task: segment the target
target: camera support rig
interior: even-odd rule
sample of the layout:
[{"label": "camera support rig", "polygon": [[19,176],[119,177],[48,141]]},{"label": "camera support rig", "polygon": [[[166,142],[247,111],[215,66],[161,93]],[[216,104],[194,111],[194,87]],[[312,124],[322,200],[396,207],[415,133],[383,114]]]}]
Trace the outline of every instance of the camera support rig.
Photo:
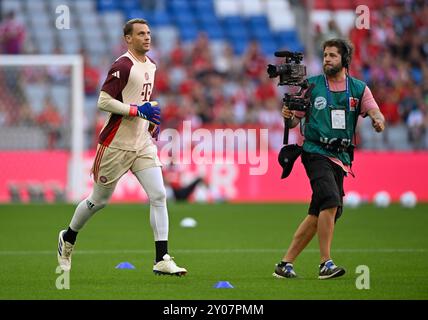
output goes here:
[{"label": "camera support rig", "polygon": [[[304,80],[300,86],[300,90],[295,94],[291,94],[285,93],[283,99],[283,104],[287,106],[291,110],[300,111],[304,111],[308,112],[311,105],[310,97],[312,91],[315,86],[313,83],[309,85],[308,81]],[[288,138],[289,130],[288,121],[284,118],[284,129],[283,144],[288,144]],[[305,94],[301,97],[303,90],[306,90]]]},{"label": "camera support rig", "polygon": [[[283,103],[285,105],[291,110],[302,111],[307,111],[311,105],[310,96],[315,84],[310,84],[306,78],[306,66],[300,64],[303,59],[303,54],[299,52],[278,51],[273,54],[277,57],[285,57],[285,64],[275,65],[269,64],[267,70],[269,77],[272,78],[279,76],[279,81],[278,86],[284,86],[282,85],[300,87],[300,90],[296,93],[292,94],[286,93],[284,94]],[[288,145],[288,136],[289,130],[288,121],[284,118],[284,134],[283,143]],[[307,90],[303,96],[302,95],[303,90]]]}]

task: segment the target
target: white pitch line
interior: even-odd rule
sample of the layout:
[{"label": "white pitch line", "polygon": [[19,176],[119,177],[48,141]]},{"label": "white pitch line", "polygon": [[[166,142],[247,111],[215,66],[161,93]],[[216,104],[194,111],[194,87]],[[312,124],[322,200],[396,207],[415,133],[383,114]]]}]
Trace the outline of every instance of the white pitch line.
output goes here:
[{"label": "white pitch line", "polygon": [[[280,253],[286,250],[283,248],[274,249],[270,248],[262,249],[264,248],[250,248],[248,249],[178,249],[172,250],[172,253],[193,254],[218,254],[241,253]],[[334,252],[351,253],[424,253],[428,252],[428,249],[422,248],[423,249],[409,248],[373,248],[369,249],[359,248],[340,248],[331,250]],[[73,253],[80,255],[92,255],[115,254],[152,254],[155,250],[129,250],[125,249],[123,250],[77,250]],[[57,250],[37,250],[31,251],[25,250],[27,251],[0,251],[0,256],[25,255],[55,255]],[[309,253],[319,253],[319,250],[310,248],[303,251]]]}]

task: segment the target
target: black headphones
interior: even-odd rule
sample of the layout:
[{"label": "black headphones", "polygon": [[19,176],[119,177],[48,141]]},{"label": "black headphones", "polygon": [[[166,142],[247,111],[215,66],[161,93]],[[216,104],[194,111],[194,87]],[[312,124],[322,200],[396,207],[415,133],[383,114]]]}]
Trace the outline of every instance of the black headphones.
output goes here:
[{"label": "black headphones", "polygon": [[353,50],[350,44],[345,40],[340,40],[340,41],[342,48],[342,61],[341,59],[342,66],[346,68],[347,69],[349,69],[350,61],[351,63],[352,52]]}]

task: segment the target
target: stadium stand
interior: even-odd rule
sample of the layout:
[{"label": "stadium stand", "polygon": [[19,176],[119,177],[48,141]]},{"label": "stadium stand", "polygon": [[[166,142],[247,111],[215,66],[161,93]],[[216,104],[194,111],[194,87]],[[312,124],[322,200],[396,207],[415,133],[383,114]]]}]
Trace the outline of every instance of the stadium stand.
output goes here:
[{"label": "stadium stand", "polygon": [[[305,51],[300,35],[302,21],[296,21],[295,8],[305,2],[289,0],[214,0],[198,1],[186,0],[156,1],[124,0],[54,0],[26,1],[2,0],[1,7],[3,14],[14,10],[16,17],[26,28],[26,38],[22,53],[49,54],[57,53],[72,54],[81,53],[88,56],[88,68],[98,69],[100,86],[110,62],[123,52],[122,27],[127,18],[146,17],[152,27],[153,39],[151,55],[158,63],[157,93],[165,111],[165,127],[176,125],[178,119],[189,117],[184,111],[190,112],[197,123],[220,125],[260,124],[258,113],[269,103],[256,99],[256,92],[266,74],[266,64],[274,61],[273,52],[280,49]],[[314,24],[313,41],[318,52],[321,41],[333,36],[349,36],[356,48],[351,74],[361,78],[368,83],[389,123],[388,130],[380,138],[368,130],[360,129],[361,146],[368,149],[387,149],[402,150],[428,148],[427,114],[428,94],[427,38],[428,26],[422,15],[428,10],[425,1],[408,2],[387,0],[365,1],[371,12],[371,30],[360,30],[353,28],[357,1],[315,0],[311,18]],[[38,81],[22,80],[21,87],[26,102],[36,115],[42,111],[45,99],[49,99],[63,116],[71,93],[64,87],[52,85],[57,80],[42,77]],[[60,5],[69,6],[71,15],[71,27],[68,31],[55,29],[55,14],[50,14]],[[2,109],[2,126],[19,126],[19,118],[8,114],[16,109],[6,101],[13,101],[9,93],[1,92],[0,97],[4,97]],[[96,120],[96,99],[88,93],[85,108],[90,109],[91,119]],[[284,92],[271,81],[277,102]],[[7,82],[10,75],[2,74],[0,78],[1,88]],[[257,62],[249,66],[245,62],[249,56],[257,57]],[[276,129],[277,123],[264,121],[262,125]],[[413,123],[420,123],[417,134],[410,129]],[[233,111],[226,117],[222,114],[227,106]],[[2,149],[7,148],[7,142],[3,142]],[[17,142],[10,141],[9,148]],[[361,129],[368,124],[361,122]],[[216,88],[208,85],[215,82]],[[319,69],[309,67],[310,71]]]}]

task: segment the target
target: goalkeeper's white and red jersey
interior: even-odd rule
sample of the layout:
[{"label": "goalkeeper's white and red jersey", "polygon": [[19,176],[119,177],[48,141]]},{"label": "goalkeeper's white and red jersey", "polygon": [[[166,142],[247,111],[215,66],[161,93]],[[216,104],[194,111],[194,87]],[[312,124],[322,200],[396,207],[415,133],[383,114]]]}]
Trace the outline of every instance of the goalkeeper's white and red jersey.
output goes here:
[{"label": "goalkeeper's white and red jersey", "polygon": [[[139,117],[129,115],[130,104],[139,105],[150,100],[154,85],[154,81],[156,68],[156,64],[147,56],[145,62],[139,61],[129,50],[114,62],[102,87],[98,104],[100,109],[111,112],[111,113],[100,133],[98,142],[102,145],[125,150],[135,151],[140,150],[147,146],[152,144],[151,136],[148,130],[149,122]],[[106,97],[110,98],[112,103],[101,103]]]}]

